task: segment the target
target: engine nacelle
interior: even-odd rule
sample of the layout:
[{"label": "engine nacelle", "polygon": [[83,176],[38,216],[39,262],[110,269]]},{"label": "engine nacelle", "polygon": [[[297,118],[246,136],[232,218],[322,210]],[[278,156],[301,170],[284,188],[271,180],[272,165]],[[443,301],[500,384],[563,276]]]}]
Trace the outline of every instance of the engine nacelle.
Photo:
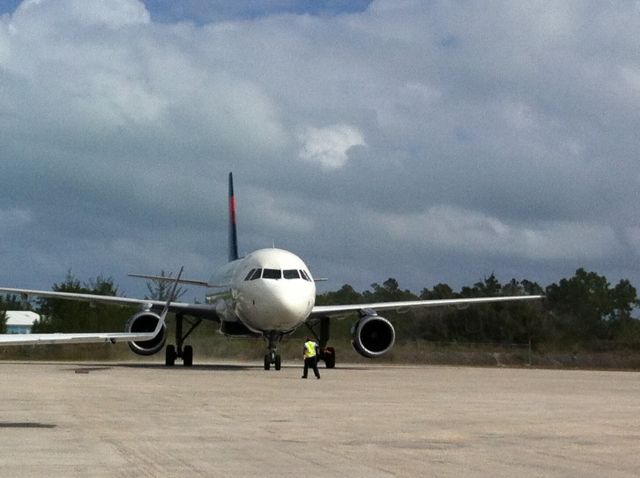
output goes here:
[{"label": "engine nacelle", "polygon": [[[161,320],[159,315],[149,311],[144,311],[138,313],[130,318],[126,325],[126,332],[141,333],[148,332],[152,332],[156,329],[157,323]],[[150,340],[142,341],[133,341],[128,343],[131,350],[138,355],[151,355],[156,353],[162,349],[166,340],[166,326],[163,325],[158,334]]]},{"label": "engine nacelle", "polygon": [[392,324],[385,318],[375,315],[366,315],[355,323],[351,331],[352,335],[352,344],[355,350],[364,357],[371,358],[378,357],[389,351],[394,344],[395,340],[395,330]]}]

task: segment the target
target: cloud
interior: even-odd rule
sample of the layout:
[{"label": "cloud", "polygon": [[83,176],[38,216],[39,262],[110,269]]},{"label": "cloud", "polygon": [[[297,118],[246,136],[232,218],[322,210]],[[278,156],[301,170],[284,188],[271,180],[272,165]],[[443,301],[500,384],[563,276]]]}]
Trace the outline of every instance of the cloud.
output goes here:
[{"label": "cloud", "polygon": [[72,25],[93,28],[103,26],[111,28],[116,28],[135,25],[146,24],[150,23],[150,15],[142,3],[125,0],[111,0],[107,2],[96,0],[61,0],[58,5],[48,0],[24,0],[13,15],[12,32],[17,33],[23,28],[31,28],[37,26],[47,28],[55,28],[66,25]]},{"label": "cloud", "polygon": [[380,225],[382,235],[391,235],[401,240],[422,243],[428,243],[441,249],[457,250],[465,254],[488,254],[507,257],[514,256],[537,260],[573,260],[600,259],[613,255],[620,247],[614,230],[608,226],[570,222],[555,222],[541,223],[534,226],[507,223],[497,218],[478,212],[443,205],[431,207],[426,212],[410,215],[380,215],[375,217],[375,221]]},{"label": "cloud", "polygon": [[320,128],[308,127],[299,137],[301,148],[299,154],[300,159],[310,162],[319,164],[323,168],[328,170],[337,169],[344,167],[349,158],[348,151],[355,146],[362,146],[366,145],[362,134],[354,127],[343,124],[338,124],[328,127]]},{"label": "cloud", "polygon": [[[627,260],[638,255],[636,198],[640,193],[639,85],[640,11],[634,4],[587,3],[439,2],[378,0],[343,10],[330,1],[324,7],[278,2],[262,7],[262,3],[187,2],[182,8],[166,1],[28,0],[0,17],[0,142],[3,147],[0,196],[2,224],[21,224],[16,230],[4,229],[2,262],[10,265],[0,283],[49,286],[56,266],[77,270],[121,277],[133,268],[144,273],[151,263],[171,270],[175,261],[200,276],[226,260],[226,173],[234,170],[239,204],[241,250],[284,243],[334,280],[364,286],[394,273],[405,287],[419,288],[442,280],[460,284],[492,271],[551,281],[583,265],[613,276],[624,274],[640,283],[640,268]],[[97,257],[108,249],[109,259]]]},{"label": "cloud", "polygon": [[640,256],[640,226],[633,226],[625,229],[625,237],[636,256]]},{"label": "cloud", "polygon": [[273,233],[271,237],[266,238],[267,242],[262,247],[270,245],[271,241],[284,241],[290,236],[312,234],[315,226],[314,219],[303,210],[298,209],[286,193],[261,190],[247,191],[242,201],[246,208],[242,213],[258,231]]},{"label": "cloud", "polygon": [[23,228],[33,222],[33,215],[30,210],[16,207],[12,208],[0,209],[0,230],[3,231]]}]

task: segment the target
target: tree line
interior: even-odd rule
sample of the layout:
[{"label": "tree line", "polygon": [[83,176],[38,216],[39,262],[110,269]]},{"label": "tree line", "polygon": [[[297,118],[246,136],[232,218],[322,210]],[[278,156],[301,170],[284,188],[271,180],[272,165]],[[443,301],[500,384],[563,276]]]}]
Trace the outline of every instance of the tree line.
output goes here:
[{"label": "tree line", "polygon": [[394,323],[400,340],[423,340],[439,342],[513,344],[531,343],[534,347],[561,350],[575,349],[594,350],[616,347],[640,349],[640,321],[632,316],[639,305],[636,289],[625,279],[612,286],[604,276],[580,268],[572,277],[563,279],[544,288],[535,282],[514,279],[502,285],[493,273],[482,281],[455,291],[449,285],[441,283],[431,288],[425,288],[418,294],[401,288],[397,280],[390,278],[381,284],[375,283],[367,290],[360,293],[348,284],[336,291],[323,293],[317,297],[317,305],[427,299],[445,299],[515,295],[544,295],[546,299],[539,301],[505,302],[470,306],[462,308],[448,307],[412,309],[406,314],[384,313]]},{"label": "tree line", "polygon": [[[545,300],[500,303],[476,305],[463,308],[447,307],[411,309],[408,313],[384,313],[396,326],[398,340],[423,340],[439,342],[506,344],[530,343],[535,347],[594,350],[604,348],[619,347],[640,349],[640,321],[633,316],[639,304],[636,290],[628,280],[624,279],[613,285],[603,276],[581,268],[571,277],[543,287],[535,282],[514,279],[502,285],[493,273],[483,280],[455,291],[448,285],[440,283],[431,288],[425,288],[418,294],[401,287],[396,279],[390,278],[381,284],[373,283],[367,291],[359,292],[347,283],[337,290],[318,294],[317,305],[361,303],[429,299],[441,299],[514,295],[545,295]],[[0,297],[0,310],[34,310],[43,317],[32,329],[34,333],[100,331],[121,331],[132,312],[130,308],[102,304],[43,298],[28,303],[15,296]],[[101,276],[83,283],[69,271],[64,281],[53,285],[54,291],[116,296],[121,295],[113,278]],[[147,298],[162,300],[166,298],[166,281],[149,281]],[[333,337],[348,335],[352,321],[334,321]],[[0,314],[0,331],[4,324],[4,314]]]}]

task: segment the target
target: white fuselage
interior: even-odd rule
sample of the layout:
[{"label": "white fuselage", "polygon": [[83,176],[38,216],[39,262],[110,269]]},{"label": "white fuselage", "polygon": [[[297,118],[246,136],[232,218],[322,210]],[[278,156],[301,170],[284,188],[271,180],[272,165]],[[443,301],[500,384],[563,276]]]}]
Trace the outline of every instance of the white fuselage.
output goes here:
[{"label": "white fuselage", "polygon": [[231,322],[241,321],[250,331],[257,333],[274,332],[289,333],[303,323],[309,315],[314,306],[316,290],[314,281],[308,268],[300,258],[291,252],[275,248],[258,250],[245,257],[229,263],[213,277],[211,283],[221,286],[208,290],[207,302],[215,305],[216,311],[223,320]]}]

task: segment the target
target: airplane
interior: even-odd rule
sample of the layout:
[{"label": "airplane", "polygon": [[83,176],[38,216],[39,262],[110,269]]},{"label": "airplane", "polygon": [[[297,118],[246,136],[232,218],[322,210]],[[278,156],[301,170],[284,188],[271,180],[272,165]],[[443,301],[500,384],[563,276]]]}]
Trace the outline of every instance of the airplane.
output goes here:
[{"label": "airplane", "polygon": [[[236,200],[233,187],[233,176],[230,172],[228,177],[229,225],[229,262],[219,269],[209,281],[182,279],[182,268],[175,279],[151,275],[129,274],[140,278],[172,281],[169,298],[165,301],[74,293],[12,288],[0,288],[0,292],[27,297],[31,296],[140,307],[125,324],[125,332],[103,333],[0,334],[0,345],[87,343],[106,343],[127,342],[131,350],[138,355],[149,356],[165,350],[165,366],[173,366],[179,358],[185,366],[193,366],[193,347],[184,343],[201,321],[212,321],[218,324],[220,332],[226,336],[262,338],[268,343],[264,360],[264,370],[280,370],[282,361],[277,349],[281,340],[306,324],[319,344],[319,358],[324,361],[326,368],[335,368],[336,350],[329,345],[331,320],[356,314],[357,318],[351,330],[353,347],[362,356],[372,358],[382,356],[394,346],[396,335],[392,323],[377,312],[394,310],[398,311],[416,307],[468,306],[474,304],[543,299],[541,295],[512,296],[388,302],[339,305],[315,305],[316,281],[304,261],[292,252],[275,248],[259,249],[240,258],[238,251]],[[175,293],[179,284],[205,287],[206,299],[203,304],[175,301]],[[170,312],[175,314],[175,344],[166,345],[167,337],[166,319]],[[195,320],[185,332],[185,316]]]}]

